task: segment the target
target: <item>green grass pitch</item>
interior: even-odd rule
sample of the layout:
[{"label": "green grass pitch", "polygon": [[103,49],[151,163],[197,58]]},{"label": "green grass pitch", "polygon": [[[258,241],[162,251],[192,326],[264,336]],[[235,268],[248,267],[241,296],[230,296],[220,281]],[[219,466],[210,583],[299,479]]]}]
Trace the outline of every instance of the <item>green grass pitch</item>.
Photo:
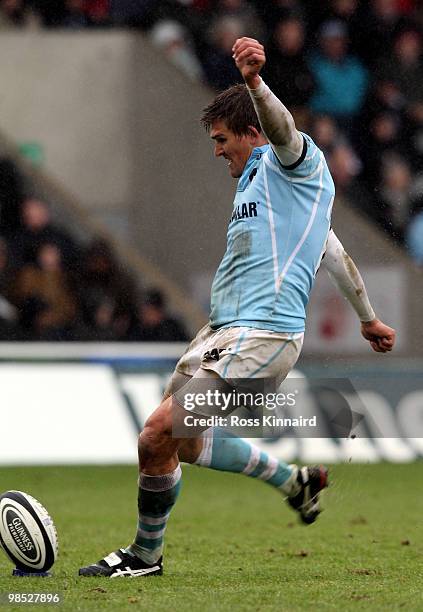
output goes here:
[{"label": "green grass pitch", "polygon": [[[0,473],[0,490],[19,489],[38,497],[52,514],[58,530],[60,551],[52,579],[12,578],[10,561],[0,553],[0,593],[11,591],[60,591],[65,599],[59,610],[123,610],[200,612],[221,611],[372,610],[423,610],[423,462],[407,465],[338,465],[331,468],[331,486],[324,494],[325,510],[314,525],[306,527],[299,524],[296,516],[268,485],[241,476],[185,466],[182,493],[169,522],[166,543],[164,576],[144,579],[79,579],[77,569],[130,542],[136,526],[136,467],[55,467],[1,468]],[[34,609],[47,609],[39,606],[25,606]],[[23,608],[6,606],[9,611]]]}]

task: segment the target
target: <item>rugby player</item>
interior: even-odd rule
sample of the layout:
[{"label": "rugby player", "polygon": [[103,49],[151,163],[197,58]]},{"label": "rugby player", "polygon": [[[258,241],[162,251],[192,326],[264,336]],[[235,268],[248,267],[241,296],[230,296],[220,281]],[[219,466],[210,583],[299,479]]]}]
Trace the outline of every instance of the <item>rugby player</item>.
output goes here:
[{"label": "rugby player", "polygon": [[[331,211],[335,193],[334,185],[323,154],[309,136],[298,131],[289,112],[258,76],[265,62],[264,48],[256,39],[240,38],[233,47],[234,60],[244,79],[246,85],[237,85],[223,92],[204,110],[202,121],[214,142],[215,156],[227,159],[230,174],[238,181],[228,232],[227,249],[215,277],[212,289],[210,322],[196,336],[178,363],[162,402],[147,421],[139,439],[139,462],[138,529],[133,543],[80,570],[81,576],[138,577],[162,574],[163,537],[171,510],[177,498],[181,481],[180,460],[213,469],[241,473],[268,483],[286,498],[305,524],[313,523],[320,510],[319,492],[327,485],[327,471],[323,466],[301,467],[287,464],[267,454],[245,440],[221,431],[215,436],[213,429],[198,428],[196,437],[174,436],[172,426],[186,415],[184,399],[189,392],[191,398],[206,385],[220,389],[235,388],[238,380],[268,379],[279,385],[296,363],[303,343],[305,310],[316,273],[324,256],[325,265],[341,291],[353,306],[361,322],[361,333],[376,352],[388,352],[394,347],[395,331],[376,318],[359,272],[330,227]],[[209,406],[194,404],[193,414],[210,415]]]}]

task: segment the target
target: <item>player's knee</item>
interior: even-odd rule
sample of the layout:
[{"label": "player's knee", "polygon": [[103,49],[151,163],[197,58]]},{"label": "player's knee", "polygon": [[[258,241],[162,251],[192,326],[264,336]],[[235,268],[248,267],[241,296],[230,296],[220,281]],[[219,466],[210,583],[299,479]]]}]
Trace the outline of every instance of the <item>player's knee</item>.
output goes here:
[{"label": "player's knee", "polygon": [[172,423],[166,411],[160,408],[148,418],[142,431],[139,436],[138,442],[138,446],[140,457],[152,457],[162,452],[167,445],[172,441]]},{"label": "player's knee", "polygon": [[151,455],[155,454],[163,444],[168,434],[167,430],[157,423],[149,423],[147,422],[143,430],[139,436],[138,443],[139,451],[146,455],[146,454]]},{"label": "player's knee", "polygon": [[158,435],[155,429],[146,425],[143,430],[140,434],[138,440],[138,449],[140,460],[154,457],[158,452]]}]

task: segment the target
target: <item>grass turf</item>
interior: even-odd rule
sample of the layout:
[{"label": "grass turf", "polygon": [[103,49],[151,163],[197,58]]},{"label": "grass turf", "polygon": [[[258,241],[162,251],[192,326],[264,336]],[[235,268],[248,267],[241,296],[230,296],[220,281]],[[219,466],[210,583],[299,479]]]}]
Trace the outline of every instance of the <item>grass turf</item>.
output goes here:
[{"label": "grass turf", "polygon": [[[115,580],[77,578],[77,569],[130,542],[134,533],[136,521],[136,467],[54,467],[2,468],[0,472],[0,490],[15,489],[27,491],[42,501],[54,518],[58,530],[60,553],[51,579],[11,578],[12,564],[0,553],[0,593],[11,591],[60,591],[65,599],[59,610],[106,610],[185,611],[234,611],[359,610],[423,610],[423,522],[423,462],[407,465],[338,465],[331,468],[332,486],[324,493],[325,510],[315,525],[306,527],[299,524],[296,516],[268,485],[240,476],[185,466],[182,493],[169,522],[165,553],[165,573],[163,577]],[[7,606],[10,611],[23,608]],[[32,605],[32,609],[47,609]]]}]

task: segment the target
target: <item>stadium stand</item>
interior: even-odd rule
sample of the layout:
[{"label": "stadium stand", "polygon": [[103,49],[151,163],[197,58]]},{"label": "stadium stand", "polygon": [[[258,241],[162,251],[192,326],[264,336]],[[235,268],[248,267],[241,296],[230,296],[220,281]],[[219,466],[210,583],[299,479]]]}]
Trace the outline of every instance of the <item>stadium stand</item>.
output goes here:
[{"label": "stadium stand", "polygon": [[[269,60],[264,78],[293,111],[298,125],[313,136],[326,155],[340,195],[353,207],[366,215],[397,244],[403,246],[419,266],[423,260],[422,248],[423,181],[420,169],[423,153],[423,60],[422,37],[423,12],[418,3],[411,0],[328,0],[317,4],[298,0],[190,0],[142,1],[135,3],[124,0],[71,0],[56,2],[33,0],[1,0],[0,5],[0,28],[24,30],[62,28],[73,30],[119,27],[137,28],[147,33],[152,42],[185,74],[218,90],[240,80],[231,56],[232,43],[241,34],[257,36],[267,45]],[[105,254],[109,247],[100,241],[80,247],[75,240],[44,239],[41,245],[34,236],[31,261],[25,261],[22,243],[26,241],[24,222],[18,211],[25,196],[17,168],[7,158],[0,161],[0,189],[1,281],[4,295],[10,307],[6,307],[6,337],[16,325],[16,308],[21,309],[24,297],[6,292],[11,276],[26,267],[40,268],[40,246],[54,242],[56,250],[50,248],[49,256],[65,275],[76,305],[78,324],[60,335],[67,339],[95,338],[130,340],[144,337],[139,330],[142,298],[138,296],[135,282],[122,274],[113,254],[108,251],[110,274],[117,270],[120,282],[111,293],[98,287],[95,292],[86,277],[76,278],[70,272],[69,257],[85,263],[78,267],[88,273],[87,254],[98,248]],[[29,277],[33,283],[34,272],[26,270],[19,283],[27,288]],[[31,307],[25,316],[31,318],[31,308],[41,307],[30,300]],[[337,95],[333,85],[345,79]],[[91,288],[82,296],[82,287]],[[110,319],[117,323],[110,328]]]},{"label": "stadium stand", "polygon": [[1,158],[0,164],[0,341],[183,341],[188,338],[183,323],[167,314],[164,294],[156,288],[145,295],[134,272],[128,272],[128,266],[122,264],[108,241],[101,236],[79,241],[68,229],[64,229],[53,220],[50,206],[38,197],[25,195],[25,180],[11,159]]},{"label": "stadium stand", "polygon": [[[412,0],[330,0],[314,3],[297,0],[274,0],[264,3],[257,0],[175,0],[130,2],[123,0],[69,0],[58,2],[4,0],[0,3],[1,27],[30,28],[40,25],[74,29],[117,26],[136,27],[149,32],[155,44],[163,49],[167,57],[193,78],[201,79],[219,91],[240,79],[231,57],[231,48],[235,39],[242,34],[260,37],[269,48],[270,68],[263,76],[288,105],[293,105],[297,121],[304,130],[310,131],[326,151],[339,191],[343,191],[354,205],[367,214],[395,240],[407,246],[415,241],[415,235],[421,225],[418,220],[422,207],[422,183],[419,171],[423,155],[423,60],[422,37],[423,8]],[[415,247],[409,246],[410,255],[420,262]],[[328,128],[332,133],[329,148],[326,142]]]}]

